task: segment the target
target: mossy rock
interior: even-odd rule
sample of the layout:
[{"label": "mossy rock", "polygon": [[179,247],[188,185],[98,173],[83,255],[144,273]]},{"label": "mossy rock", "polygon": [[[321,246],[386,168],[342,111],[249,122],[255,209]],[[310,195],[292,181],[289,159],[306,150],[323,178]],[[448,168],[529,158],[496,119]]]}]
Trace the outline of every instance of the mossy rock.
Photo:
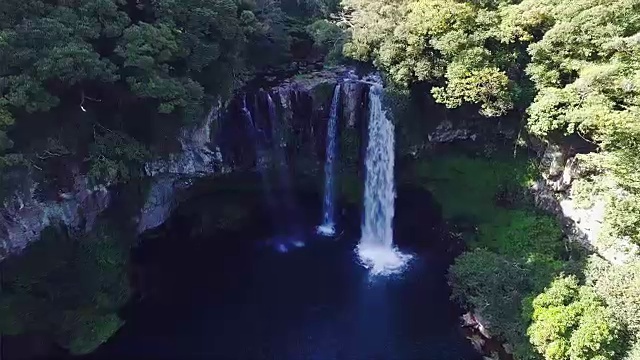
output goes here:
[{"label": "mossy rock", "polygon": [[69,333],[66,346],[72,354],[78,355],[87,354],[93,351],[98,347],[109,339],[125,322],[114,313],[101,314],[90,310],[88,311],[72,311],[65,314],[65,323],[63,326],[65,333]]},{"label": "mossy rock", "polygon": [[327,105],[331,104],[335,87],[336,87],[337,81],[326,81],[328,82],[323,82],[316,85],[310,90],[310,94],[313,100],[314,108],[316,108],[320,105]]}]

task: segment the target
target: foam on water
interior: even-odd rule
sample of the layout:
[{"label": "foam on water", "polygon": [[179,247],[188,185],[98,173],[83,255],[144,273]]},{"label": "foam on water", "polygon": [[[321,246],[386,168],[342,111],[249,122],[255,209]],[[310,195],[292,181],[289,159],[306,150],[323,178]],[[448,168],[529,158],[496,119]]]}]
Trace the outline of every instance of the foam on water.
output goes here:
[{"label": "foam on water", "polygon": [[336,232],[335,227],[333,224],[324,224],[316,227],[316,232],[321,235],[326,236],[331,236],[335,235]]}]

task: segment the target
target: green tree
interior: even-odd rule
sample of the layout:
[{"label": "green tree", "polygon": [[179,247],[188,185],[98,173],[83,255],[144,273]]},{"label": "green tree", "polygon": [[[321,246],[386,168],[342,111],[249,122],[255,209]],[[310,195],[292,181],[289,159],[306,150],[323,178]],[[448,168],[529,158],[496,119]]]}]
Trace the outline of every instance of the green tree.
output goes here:
[{"label": "green tree", "polygon": [[517,353],[524,357],[530,354],[528,342],[525,336],[526,326],[521,317],[521,304],[533,289],[533,285],[528,276],[527,270],[516,261],[483,249],[477,249],[463,254],[457,258],[449,271],[448,279],[452,287],[452,298],[472,309],[479,312],[485,320],[485,325],[494,333],[514,346]]},{"label": "green tree", "polygon": [[533,300],[533,321],[528,330],[531,342],[546,360],[566,360],[617,359],[622,352],[624,344],[621,339],[622,329],[602,300],[598,298],[593,289],[583,286],[579,286],[576,277],[563,277],[555,280],[548,289]]},{"label": "green tree", "polygon": [[500,24],[501,7],[508,5],[509,1],[461,2],[450,0],[388,0],[382,1],[360,0],[347,0],[345,4],[351,13],[352,38],[345,46],[345,54],[359,60],[372,60],[380,68],[385,71],[393,82],[406,85],[419,81],[427,81],[434,85],[432,92],[436,100],[450,107],[457,107],[464,103],[479,104],[481,113],[487,116],[499,116],[512,109],[519,92],[517,78],[519,71],[516,60],[522,50],[517,46],[500,42],[500,34],[496,29]]},{"label": "green tree", "polygon": [[629,332],[637,337],[640,333],[640,261],[635,261],[625,264],[617,265],[613,265],[595,256],[591,257],[587,271],[589,277],[588,281],[603,299],[619,321],[625,324]]},{"label": "green tree", "polygon": [[10,126],[14,124],[14,118],[12,114],[7,110],[5,106],[0,101],[0,155],[6,150],[13,147],[13,141],[7,136],[6,131]]},{"label": "green tree", "polygon": [[93,43],[99,39],[117,37],[129,22],[127,15],[121,11],[113,0],[94,0],[70,7],[62,6],[53,7],[36,1],[32,3],[36,9],[43,9],[33,14],[26,12],[24,19],[4,19],[0,22],[16,24],[0,30],[0,72],[4,83],[0,88],[8,102],[15,107],[25,108],[28,112],[49,110],[60,102],[60,88],[69,88],[77,85],[81,86],[91,81],[112,82],[118,80],[116,64],[95,51]]},{"label": "green tree", "polygon": [[306,30],[310,34],[314,41],[314,46],[320,51],[327,54],[326,63],[338,63],[342,58],[342,50],[345,39],[345,35],[342,29],[337,25],[325,19],[320,19],[307,26]]}]

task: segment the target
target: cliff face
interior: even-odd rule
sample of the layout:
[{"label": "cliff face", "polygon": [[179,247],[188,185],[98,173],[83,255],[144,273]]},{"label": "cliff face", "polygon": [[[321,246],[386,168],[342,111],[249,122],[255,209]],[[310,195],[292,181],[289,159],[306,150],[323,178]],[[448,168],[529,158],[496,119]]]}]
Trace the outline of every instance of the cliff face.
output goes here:
[{"label": "cliff face", "polygon": [[11,254],[20,252],[31,242],[38,239],[41,233],[47,226],[62,223],[77,231],[87,231],[92,228],[99,214],[109,206],[111,198],[109,190],[103,186],[91,187],[86,177],[77,173],[73,175],[73,189],[68,192],[59,192],[58,199],[50,200],[40,200],[36,194],[36,187],[32,186],[27,193],[16,193],[7,200],[0,209],[0,260]]},{"label": "cliff face", "polygon": [[[138,207],[125,212],[137,215],[131,220],[139,233],[163,224],[176,206],[187,196],[188,190],[195,179],[240,171],[252,171],[265,162],[284,161],[297,172],[316,172],[322,169],[325,148],[327,122],[333,90],[337,82],[357,79],[346,67],[332,70],[320,71],[289,79],[270,87],[244,89],[227,102],[218,101],[213,104],[208,115],[199,123],[181,130],[178,138],[182,150],[164,158],[149,162],[145,167],[146,178],[137,180],[146,187],[143,204],[133,200],[125,206]],[[91,186],[87,176],[79,171],[79,166],[66,175],[72,180],[73,188],[58,191],[55,199],[43,199],[38,194],[38,183],[31,186],[29,190],[14,193],[0,206],[0,261],[9,255],[21,252],[29,243],[38,240],[41,232],[49,225],[64,224],[70,231],[83,233],[91,230],[96,220],[113,202],[113,196],[126,200],[128,191],[139,191],[143,186]],[[347,129],[359,128],[364,118],[367,85],[354,81],[346,81],[341,98],[342,128]],[[118,207],[127,201],[118,201]],[[130,198],[139,198],[140,193]]]},{"label": "cliff face", "polygon": [[[19,253],[31,242],[36,241],[47,226],[63,224],[73,232],[89,232],[99,216],[109,208],[126,206],[127,221],[140,233],[163,224],[180,202],[190,196],[189,190],[196,179],[238,172],[253,171],[268,163],[283,162],[295,173],[319,175],[324,161],[327,125],[333,91],[338,82],[342,82],[339,126],[340,162],[356,171],[356,180],[362,165],[362,151],[366,144],[367,95],[370,84],[359,79],[348,67],[319,71],[260,87],[252,85],[238,92],[231,100],[214,102],[207,116],[199,123],[181,130],[178,140],[181,150],[166,157],[149,162],[145,167],[146,178],[136,180],[138,185],[119,187],[90,184],[88,177],[79,170],[80,166],[70,167],[66,189],[59,189],[55,198],[43,198],[37,184],[33,181],[6,199],[0,208],[0,261],[10,254]],[[387,103],[395,118],[399,156],[419,156],[423,152],[442,151],[450,147],[471,148],[474,153],[489,155],[500,147],[508,151],[519,138],[520,126],[517,119],[496,119],[489,121],[463,109],[450,111],[436,104],[427,95],[410,100],[407,95],[397,99],[390,93]],[[572,182],[581,176],[579,155],[573,145],[548,145],[531,142],[542,164],[543,177],[531,188],[539,207],[557,215],[570,238],[594,249],[604,215],[603,202],[597,202],[590,208],[579,208],[571,195]],[[625,262],[627,250],[623,252],[609,250],[602,253],[604,257],[614,262]]]},{"label": "cliff face", "polygon": [[[607,213],[607,202],[603,197],[593,196],[589,204],[584,204],[574,187],[577,181],[588,177],[592,172],[581,153],[577,153],[571,143],[558,143],[556,144],[547,144],[539,149],[542,177],[533,185],[531,189],[538,207],[554,214],[560,221],[569,240],[580,244],[586,248],[597,253],[612,264],[621,265],[633,260],[640,254],[640,247],[629,240],[624,238],[617,238],[606,242],[602,240],[603,227]],[[622,188],[615,191],[617,196],[623,198],[627,195]]]}]

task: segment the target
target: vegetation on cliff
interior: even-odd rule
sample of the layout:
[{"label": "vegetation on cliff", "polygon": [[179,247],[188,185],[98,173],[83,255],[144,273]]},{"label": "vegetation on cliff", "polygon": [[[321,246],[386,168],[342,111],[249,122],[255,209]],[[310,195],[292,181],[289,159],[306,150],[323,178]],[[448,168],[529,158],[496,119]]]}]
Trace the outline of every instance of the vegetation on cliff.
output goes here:
[{"label": "vegetation on cliff", "polygon": [[[340,48],[335,26],[320,20],[336,9],[336,1],[245,1],[225,0],[153,1],[97,0],[55,2],[40,0],[17,1],[7,0],[0,5],[0,156],[21,156],[23,163],[35,169],[44,169],[48,159],[73,159],[77,163],[84,162],[99,183],[123,181],[138,173],[142,164],[151,155],[163,154],[175,150],[177,130],[187,122],[202,118],[212,97],[227,97],[254,74],[285,67],[292,61],[316,61],[326,54]],[[53,176],[44,172],[41,177],[45,179]]]},{"label": "vegetation on cliff", "polygon": [[637,359],[628,346],[636,346],[638,299],[640,287],[633,273],[638,261],[622,266],[611,265],[596,255],[590,255],[577,245],[565,241],[559,223],[553,216],[536,209],[526,190],[537,174],[535,164],[524,158],[503,157],[498,154],[491,157],[449,154],[425,158],[418,161],[406,178],[431,190],[442,206],[445,217],[457,227],[459,234],[471,248],[456,259],[449,272],[449,281],[452,287],[452,297],[478,315],[491,334],[507,342],[512,346],[517,359],[573,360],[582,359],[623,359]]},{"label": "vegetation on cliff", "polygon": [[130,240],[105,223],[88,235],[76,237],[53,227],[47,228],[39,241],[31,245],[22,256],[9,258],[0,265],[2,273],[2,292],[0,298],[0,334],[13,335],[28,332],[48,334],[60,345],[75,353],[89,353],[112,335],[123,324],[117,313],[129,297],[128,269]]},{"label": "vegetation on cliff", "polygon": [[[344,46],[345,55],[375,64],[397,88],[428,89],[436,101],[452,108],[474,109],[487,118],[506,116],[522,119],[522,131],[547,141],[557,141],[571,135],[593,145],[596,151],[579,156],[580,177],[570,194],[586,207],[599,200],[607,205],[597,248],[640,242],[640,188],[638,184],[638,154],[640,150],[640,3],[634,0],[577,1],[541,0],[504,1],[408,0],[345,0],[344,23],[349,26],[350,39]],[[495,334],[513,344],[518,358],[571,359],[639,359],[636,317],[640,287],[632,274],[640,260],[633,258],[624,266],[606,264],[595,255],[587,256],[561,240],[559,224],[547,215],[535,213],[520,195],[528,186],[509,172],[518,168],[483,158],[461,159],[448,157],[428,160],[421,180],[442,202],[445,215],[458,224],[465,224],[473,251],[463,254],[450,269],[454,297],[483,314]],[[500,181],[494,181],[497,174],[503,174]],[[417,120],[429,121],[419,115]]]},{"label": "vegetation on cliff", "polygon": [[640,212],[638,168],[640,103],[640,30],[639,3],[633,0],[581,0],[568,3],[556,0],[492,1],[418,0],[346,0],[347,23],[351,25],[351,39],[345,46],[345,53],[357,59],[371,61],[387,74],[390,81],[402,86],[425,83],[431,84],[431,93],[437,101],[453,108],[466,104],[477,106],[481,114],[491,118],[515,111],[520,114],[526,113],[526,127],[531,134],[543,137],[555,137],[566,134],[575,134],[594,144],[600,151],[587,157],[607,180],[595,182],[608,203],[605,231],[612,237],[625,237],[637,242],[640,235]]},{"label": "vegetation on cliff", "polygon": [[[37,195],[49,199],[71,190],[74,176],[85,175],[95,184],[114,184],[131,180],[144,174],[143,167],[150,159],[176,151],[180,145],[176,140],[180,128],[203,117],[215,98],[226,98],[255,75],[289,68],[292,62],[317,62],[327,56],[335,61],[340,59],[342,34],[335,25],[323,20],[338,9],[338,2],[332,0],[284,1],[266,0],[82,0],[60,1],[36,0],[8,0],[0,2],[0,202],[11,200],[16,193],[30,194],[34,188]],[[0,334],[35,332],[51,335],[58,344],[76,353],[90,352],[113,334],[122,324],[116,312],[128,298],[129,287],[126,274],[130,242],[123,241],[123,235],[113,233],[119,226],[105,225],[86,236],[50,228],[40,241],[28,247],[22,255],[2,262],[3,277],[0,298]],[[243,209],[229,206],[225,214],[227,220],[219,226],[235,227]]]}]

